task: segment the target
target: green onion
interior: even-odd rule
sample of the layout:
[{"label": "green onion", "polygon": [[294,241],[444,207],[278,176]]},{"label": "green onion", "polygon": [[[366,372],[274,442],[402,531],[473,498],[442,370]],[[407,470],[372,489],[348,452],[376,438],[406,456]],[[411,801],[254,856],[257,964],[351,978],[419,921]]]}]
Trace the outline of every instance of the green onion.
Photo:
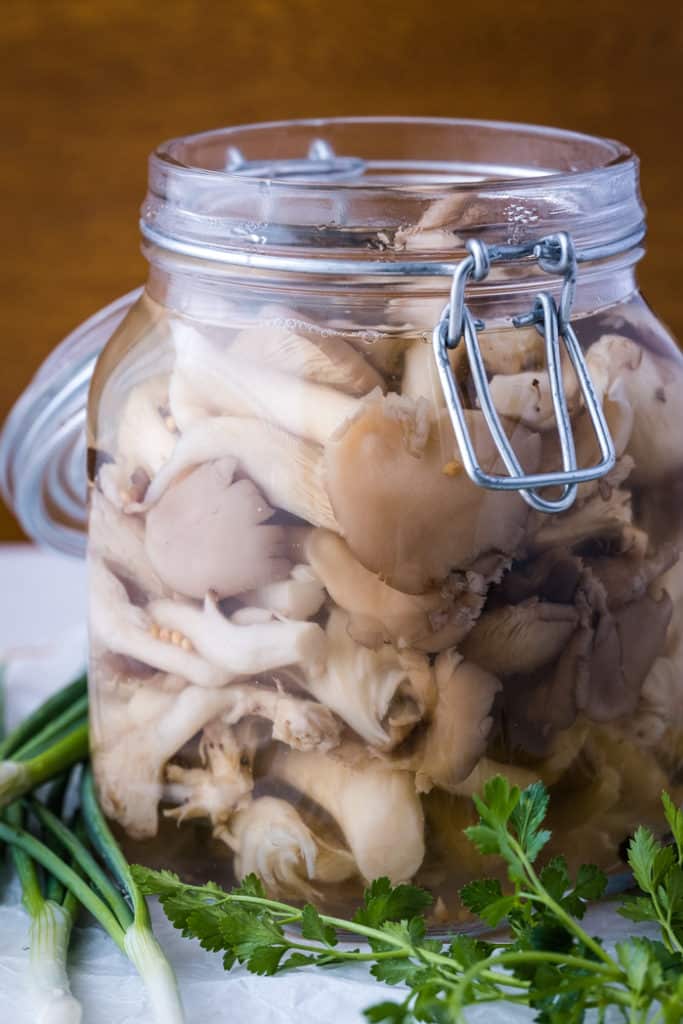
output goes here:
[{"label": "green onion", "polygon": [[[21,884],[23,903],[30,917],[29,935],[30,955],[30,984],[37,1024],[80,1024],[82,1013],[80,1004],[70,991],[66,962],[71,932],[77,910],[77,903],[72,899],[61,901],[43,896],[35,864],[30,854],[14,844],[10,848],[14,865]],[[22,810],[16,802],[5,810],[5,819],[14,827],[20,829],[22,825]]]},{"label": "green onion", "polygon": [[134,910],[134,918],[125,935],[125,950],[137,969],[144,982],[155,1018],[160,1024],[182,1024],[184,1016],[174,973],[153,933],[147,904],[143,894],[134,879],[129,865],[109,828],[96,799],[92,771],[87,767],[83,773],[81,785],[81,811],[87,832],[94,847],[127,893]]},{"label": "green onion", "polygon": [[[98,806],[90,769],[84,770],[81,787],[81,811],[74,824],[64,822],[63,803],[68,784],[67,770],[88,758],[87,682],[83,676],[48,699],[0,744],[0,807],[6,807],[0,826],[0,840],[9,844],[22,887],[24,903],[31,917],[31,953],[35,995],[41,1002],[40,1024],[79,1024],[81,1008],[69,991],[65,963],[70,931],[79,905],[84,905],[136,967],[145,985],[154,1018],[160,1024],[182,1024],[184,1017],[174,973],[153,934],[147,904]],[[22,809],[17,800],[53,778],[54,782],[44,803],[33,799],[27,805],[42,827],[44,842],[25,828]],[[42,892],[36,864],[45,869],[47,899]],[[93,854],[97,853],[112,874],[114,882]]]},{"label": "green onion", "polygon": [[18,748],[47,725],[66,708],[87,692],[87,675],[82,675],[78,679],[59,690],[45,701],[15,728],[0,744],[0,759],[6,759]]},{"label": "green onion", "polygon": [[0,807],[4,806],[36,788],[88,756],[88,726],[85,720],[79,722],[68,732],[62,736],[53,744],[25,761],[4,760],[0,762]]},{"label": "green onion", "polygon": [[74,832],[61,821],[46,807],[37,801],[33,801],[29,806],[43,827],[48,829],[70,855],[84,874],[96,888],[114,913],[124,932],[133,921],[133,916],[127,904],[90,852]]},{"label": "green onion", "polygon": [[48,747],[50,743],[80,719],[85,720],[87,716],[88,706],[88,698],[85,694],[74,701],[42,729],[37,732],[27,741],[13,751],[11,756],[13,760],[26,760]]},{"label": "green onion", "polygon": [[111,910],[103,900],[91,889],[86,880],[67,864],[44,843],[25,830],[0,821],[0,839],[26,853],[61,882],[95,918],[110,935],[124,953],[124,932]]}]

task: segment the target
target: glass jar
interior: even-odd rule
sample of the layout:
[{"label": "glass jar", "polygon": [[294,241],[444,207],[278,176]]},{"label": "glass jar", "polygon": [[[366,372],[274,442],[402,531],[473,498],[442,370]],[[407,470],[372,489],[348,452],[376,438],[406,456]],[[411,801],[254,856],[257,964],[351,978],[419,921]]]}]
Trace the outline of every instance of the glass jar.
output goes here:
[{"label": "glass jar", "polygon": [[639,822],[661,828],[659,794],[665,786],[679,799],[683,736],[681,504],[683,477],[683,362],[672,338],[639,296],[634,271],[645,235],[636,158],[619,143],[555,130],[480,122],[388,118],[259,124],[170,141],[153,153],[141,225],[150,272],[146,288],[96,317],[48,364],[9,420],[3,440],[3,487],[34,534],[73,551],[81,545],[82,398],[104,332],[124,317],[96,361],[87,414],[89,519],[91,743],[100,800],[134,859],[225,884],[255,870],[273,894],[348,910],[374,876],[421,883],[437,896],[440,923],[460,920],[457,888],[496,867],[478,856],[461,831],[474,820],[471,796],[499,771],[521,786],[541,778],[550,790],[551,851],[622,873],[623,842]]}]

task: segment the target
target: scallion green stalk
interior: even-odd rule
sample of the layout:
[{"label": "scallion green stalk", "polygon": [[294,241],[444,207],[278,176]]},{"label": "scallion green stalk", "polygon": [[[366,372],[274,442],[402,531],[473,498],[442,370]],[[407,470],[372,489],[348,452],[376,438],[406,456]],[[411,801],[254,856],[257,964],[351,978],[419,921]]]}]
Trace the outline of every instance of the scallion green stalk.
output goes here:
[{"label": "scallion green stalk", "polygon": [[3,807],[36,788],[88,756],[88,729],[87,720],[82,720],[50,746],[24,761],[5,760],[0,762],[0,807]]},{"label": "scallion green stalk", "polygon": [[28,740],[13,751],[11,756],[13,760],[27,760],[52,744],[60,734],[65,732],[81,720],[86,720],[88,709],[88,696],[84,694],[67,707]]},{"label": "scallion green stalk", "polygon": [[85,674],[53,694],[12,730],[0,744],[0,759],[8,758],[11,754],[51,722],[56,716],[60,714],[76,700],[84,695],[87,691],[87,678]]}]

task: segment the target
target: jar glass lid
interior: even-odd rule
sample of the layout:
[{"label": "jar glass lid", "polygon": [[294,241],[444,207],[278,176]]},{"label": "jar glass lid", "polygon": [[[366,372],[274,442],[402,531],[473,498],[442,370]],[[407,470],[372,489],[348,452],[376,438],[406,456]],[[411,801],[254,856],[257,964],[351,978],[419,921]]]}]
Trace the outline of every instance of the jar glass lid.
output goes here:
[{"label": "jar glass lid", "polygon": [[140,288],[118,299],[85,321],[60,343],[43,364],[10,413],[0,434],[0,490],[5,501],[14,512],[26,533],[36,541],[71,555],[83,555],[85,548],[86,514],[86,446],[85,423],[88,389],[97,356],[141,293]]}]

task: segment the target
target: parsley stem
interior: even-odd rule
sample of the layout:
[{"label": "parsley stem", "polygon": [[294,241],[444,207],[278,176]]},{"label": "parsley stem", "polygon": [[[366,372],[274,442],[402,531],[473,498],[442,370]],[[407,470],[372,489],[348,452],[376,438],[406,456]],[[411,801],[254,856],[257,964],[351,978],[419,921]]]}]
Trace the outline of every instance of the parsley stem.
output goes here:
[{"label": "parsley stem", "polygon": [[597,941],[592,938],[571,915],[567,913],[564,909],[545,889],[523,849],[514,836],[508,833],[508,839],[515,853],[522,865],[535,891],[534,893],[520,893],[522,897],[530,898],[547,906],[566,928],[570,932],[588,949],[592,951],[596,956],[611,968],[621,973],[620,969],[614,960]]},{"label": "parsley stem", "polygon": [[615,980],[623,980],[623,971],[615,964],[609,967],[593,960],[564,953],[555,953],[544,950],[526,950],[497,954],[482,962],[505,966],[520,963],[556,963],[561,966],[574,967],[578,969],[586,970],[603,975],[609,975]]},{"label": "parsley stem", "polygon": [[[329,952],[337,959],[356,961],[368,961],[372,962],[385,960],[406,959],[414,955],[412,949],[408,948],[401,950],[393,950],[377,952],[366,952],[340,950],[336,947],[330,947]],[[324,953],[329,949],[325,946],[302,943],[288,940],[289,947],[297,950],[319,954]]]}]

